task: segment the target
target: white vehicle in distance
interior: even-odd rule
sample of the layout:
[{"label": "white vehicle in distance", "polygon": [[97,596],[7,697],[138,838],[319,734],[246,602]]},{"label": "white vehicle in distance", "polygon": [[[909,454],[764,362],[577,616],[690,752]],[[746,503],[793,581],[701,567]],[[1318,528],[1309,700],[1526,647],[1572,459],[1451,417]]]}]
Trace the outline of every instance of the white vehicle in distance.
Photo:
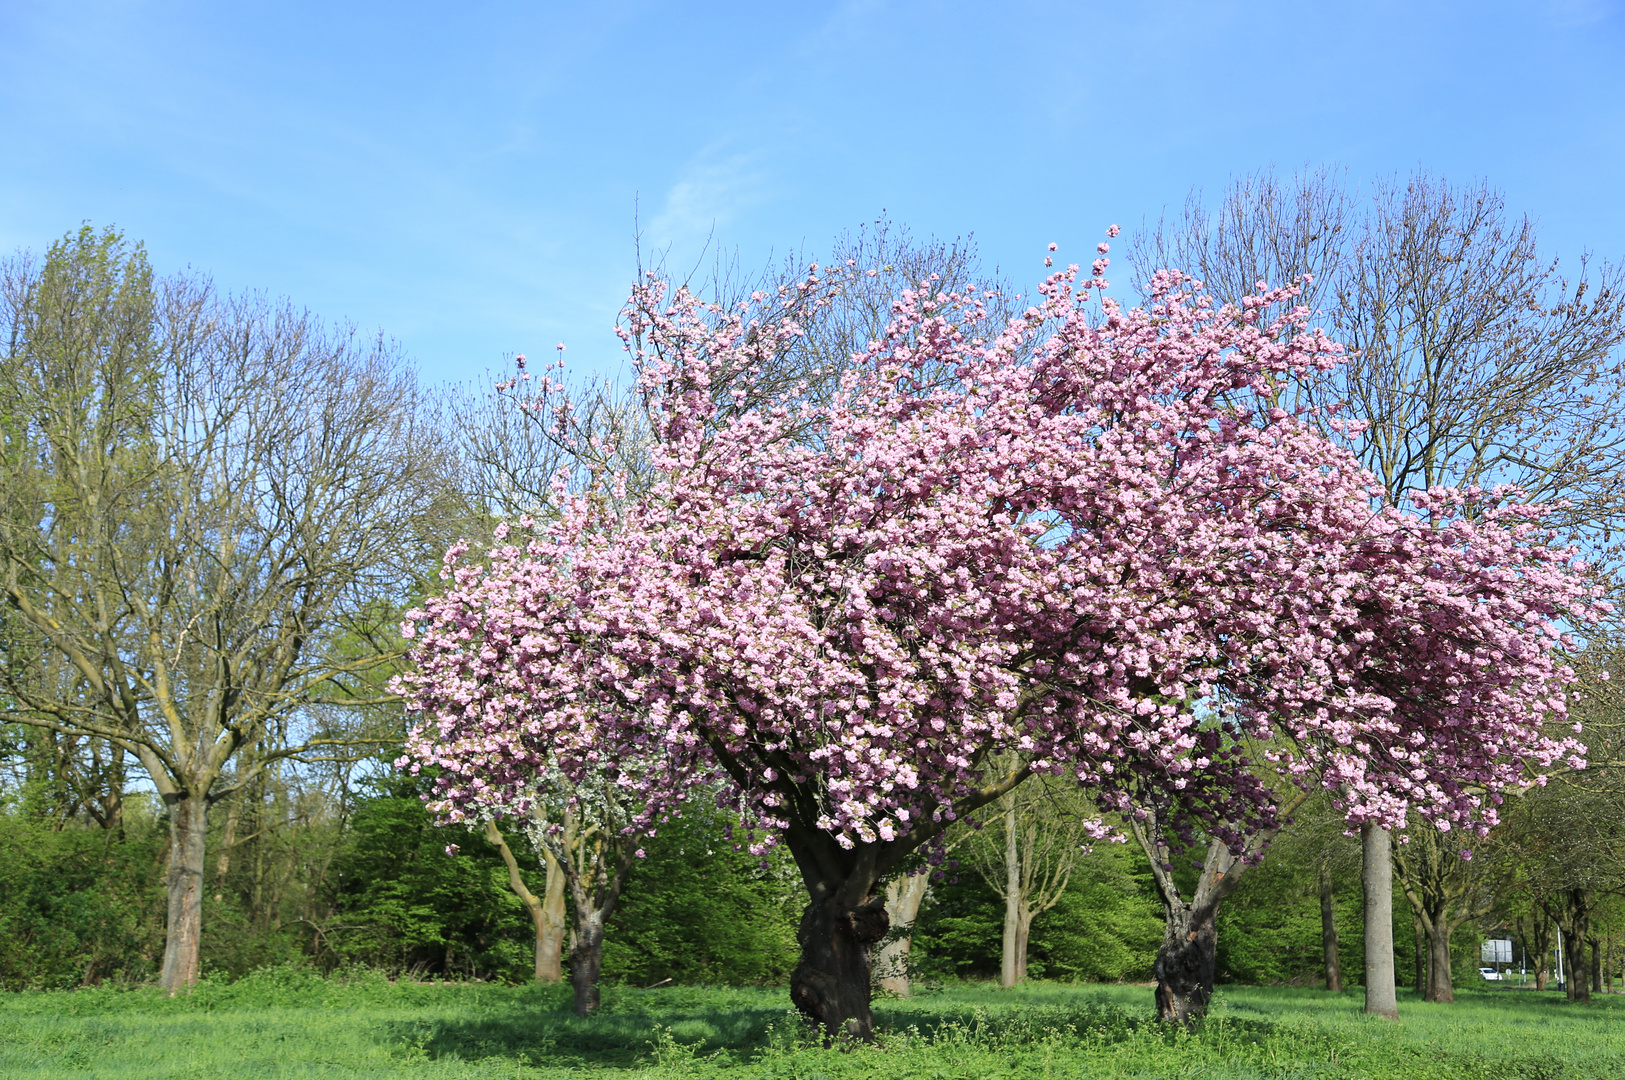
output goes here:
[{"label": "white vehicle in distance", "polygon": [[1477,970],[1484,981],[1503,981],[1504,975],[1493,967],[1482,967]]}]

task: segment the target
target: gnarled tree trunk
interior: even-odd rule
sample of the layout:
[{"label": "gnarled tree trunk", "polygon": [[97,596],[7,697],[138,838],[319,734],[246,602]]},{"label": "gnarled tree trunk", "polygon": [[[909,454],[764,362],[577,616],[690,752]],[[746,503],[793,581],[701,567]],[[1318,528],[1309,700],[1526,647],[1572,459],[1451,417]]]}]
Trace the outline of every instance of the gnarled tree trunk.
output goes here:
[{"label": "gnarled tree trunk", "polygon": [[1216,972],[1216,903],[1199,907],[1189,904],[1171,908],[1166,912],[1165,937],[1156,957],[1154,968],[1156,1003],[1159,1019],[1188,1025],[1205,1016],[1212,995]]},{"label": "gnarled tree trunk", "polygon": [[[1154,964],[1156,983],[1155,998],[1160,1020],[1188,1025],[1204,1017],[1213,992],[1216,970],[1216,916],[1220,903],[1235,887],[1250,862],[1239,859],[1222,841],[1210,840],[1193,898],[1185,900],[1171,874],[1173,854],[1156,819],[1150,816],[1144,822],[1129,818],[1129,828],[1147,856],[1164,906],[1165,935]],[[1279,830],[1259,830],[1249,840],[1244,855],[1254,856]],[[1296,809],[1304,800],[1298,796],[1283,811],[1283,817]]]},{"label": "gnarled tree trunk", "polygon": [[601,970],[604,927],[617,905],[634,857],[634,839],[619,826],[629,815],[625,807],[614,804],[614,795],[602,801],[598,820],[586,821],[573,809],[565,809],[561,828],[540,832],[540,844],[553,855],[569,887],[574,904],[574,940],[570,958],[575,1014],[583,1016],[594,1014],[600,1003],[599,977]]},{"label": "gnarled tree trunk", "polygon": [[591,910],[578,918],[577,939],[571,954],[571,980],[574,991],[574,1010],[577,1015],[588,1016],[596,1012],[601,1004],[599,982],[602,964],[603,927],[605,912],[601,910]]},{"label": "gnarled tree trunk", "polygon": [[[788,762],[775,781],[787,818],[782,837],[799,871],[809,899],[798,928],[799,961],[790,978],[791,1000],[803,1017],[822,1030],[827,1042],[837,1038],[873,1041],[874,1023],[871,1007],[871,949],[885,937],[890,925],[886,904],[875,890],[882,878],[898,869],[923,845],[939,839],[950,823],[1006,794],[1032,775],[1030,763],[1014,762],[1008,772],[928,816],[915,816],[889,838],[855,840],[830,830],[824,800],[827,794],[814,779],[797,780]],[[714,743],[721,764],[742,788],[752,783],[745,768]]]},{"label": "gnarled tree trunk", "polygon": [[854,905],[842,890],[836,888],[823,897],[815,897],[805,909],[796,935],[801,952],[800,961],[792,973],[790,984],[792,1002],[805,1018],[821,1026],[827,1036],[841,1036],[866,1041],[873,1039],[873,1018],[871,1010],[870,947],[884,937],[890,925],[882,899],[867,895]]}]

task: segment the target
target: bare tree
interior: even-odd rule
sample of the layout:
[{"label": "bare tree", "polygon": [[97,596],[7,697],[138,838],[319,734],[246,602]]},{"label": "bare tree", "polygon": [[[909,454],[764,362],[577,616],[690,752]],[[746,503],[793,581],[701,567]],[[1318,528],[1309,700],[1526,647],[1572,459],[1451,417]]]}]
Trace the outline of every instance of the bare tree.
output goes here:
[{"label": "bare tree", "polygon": [[1494,906],[1492,859],[1484,854],[1485,841],[1479,843],[1472,859],[1463,859],[1461,840],[1425,825],[1408,829],[1393,849],[1392,858],[1399,875],[1402,891],[1421,930],[1418,981],[1424,1001],[1454,1002],[1449,941],[1456,928],[1490,913]]},{"label": "bare tree", "polygon": [[[1160,267],[1175,266],[1196,274],[1220,301],[1236,301],[1260,282],[1283,283],[1308,276],[1302,298],[1332,335],[1351,347],[1349,362],[1320,380],[1281,385],[1282,404],[1312,408],[1334,436],[1332,406],[1345,403],[1369,427],[1354,447],[1394,503],[1403,504],[1409,491],[1437,486],[1516,486],[1533,499],[1554,500],[1554,522],[1606,563],[1618,561],[1617,531],[1625,524],[1625,366],[1618,361],[1625,330],[1625,284],[1619,267],[1582,258],[1572,279],[1538,253],[1533,222],[1508,215],[1502,195],[1485,184],[1454,185],[1423,173],[1377,183],[1362,200],[1336,171],[1304,171],[1284,183],[1270,171],[1234,180],[1212,212],[1194,191],[1180,217],[1146,230],[1129,259],[1141,280]],[[1367,919],[1367,1011],[1395,1017],[1391,929]],[[1387,837],[1366,829],[1367,887],[1384,889]],[[1372,904],[1391,904],[1391,898],[1373,895]]]},{"label": "bare tree", "polygon": [[487,531],[498,522],[546,516],[556,502],[555,483],[561,479],[574,488],[585,486],[594,473],[613,469],[632,479],[633,489],[645,470],[643,456],[647,447],[647,420],[635,388],[606,380],[570,384],[561,370],[562,359],[535,372],[522,354],[504,378],[488,374],[482,382],[450,388],[447,409],[458,451],[457,486],[473,518],[469,525]]},{"label": "bare tree", "polygon": [[444,473],[437,427],[425,414],[412,373],[388,343],[325,327],[305,313],[253,297],[223,299],[195,277],[154,281],[139,249],[87,228],[53,246],[40,267],[20,258],[5,266],[0,333],[7,345],[0,399],[19,422],[17,450],[0,460],[0,586],[13,610],[60,666],[44,679],[6,669],[7,718],[71,738],[99,739],[137,759],[167,806],[170,832],[169,907],[162,985],[173,992],[196,981],[209,805],[275,762],[362,753],[380,738],[353,728],[354,707],[373,699],[365,677],[398,656],[390,614],[430,549]]},{"label": "bare tree", "polygon": [[[1086,822],[1095,816],[1078,792],[1043,776],[1038,776],[994,801],[982,815],[981,827],[965,836],[964,847],[969,862],[1005,904],[1001,949],[1001,986],[1009,987],[1026,980],[1029,935],[1033,919],[1059,903],[1081,859],[1087,852]],[[1013,762],[1001,761],[990,771],[1000,773],[1015,767]]]}]

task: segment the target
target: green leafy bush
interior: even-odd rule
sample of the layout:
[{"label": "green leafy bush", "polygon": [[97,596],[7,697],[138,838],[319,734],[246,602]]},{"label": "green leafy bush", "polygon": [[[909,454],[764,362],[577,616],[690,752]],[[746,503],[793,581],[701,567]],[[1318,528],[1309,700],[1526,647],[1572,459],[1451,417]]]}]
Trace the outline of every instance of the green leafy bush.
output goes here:
[{"label": "green leafy bush", "polygon": [[59,831],[38,818],[0,808],[0,979],[0,987],[10,990],[63,988],[109,981],[141,981],[150,975],[163,947],[163,833],[152,821],[134,818],[121,833],[71,823]]}]

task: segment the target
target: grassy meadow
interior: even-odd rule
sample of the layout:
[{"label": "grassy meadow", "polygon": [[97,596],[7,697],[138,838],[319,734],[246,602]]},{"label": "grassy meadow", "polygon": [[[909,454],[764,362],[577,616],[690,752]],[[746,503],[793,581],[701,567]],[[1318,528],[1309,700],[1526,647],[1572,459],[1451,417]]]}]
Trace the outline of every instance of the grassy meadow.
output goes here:
[{"label": "grassy meadow", "polygon": [[572,1016],[565,987],[391,983],[374,976],[328,981],[283,968],[230,983],[205,984],[188,998],[170,1000],[149,989],[19,993],[0,996],[0,1075],[12,1080],[223,1080],[292,1077],[372,1078],[720,1077],[834,1080],[859,1077],[938,1078],[1317,1078],[1616,1080],[1625,1076],[1625,997],[1572,1006],[1556,994],[1495,988],[1465,990],[1456,1005],[1428,1005],[1401,997],[1403,1021],[1394,1025],[1361,1016],[1359,995],[1279,988],[1222,987],[1214,1014],[1195,1032],[1172,1030],[1152,1021],[1148,987],[1036,984],[1009,991],[971,983],[876,1003],[881,1044],[842,1051],[808,1038],[781,989],[664,988],[651,990],[606,988],[604,1013],[585,1021]]}]

